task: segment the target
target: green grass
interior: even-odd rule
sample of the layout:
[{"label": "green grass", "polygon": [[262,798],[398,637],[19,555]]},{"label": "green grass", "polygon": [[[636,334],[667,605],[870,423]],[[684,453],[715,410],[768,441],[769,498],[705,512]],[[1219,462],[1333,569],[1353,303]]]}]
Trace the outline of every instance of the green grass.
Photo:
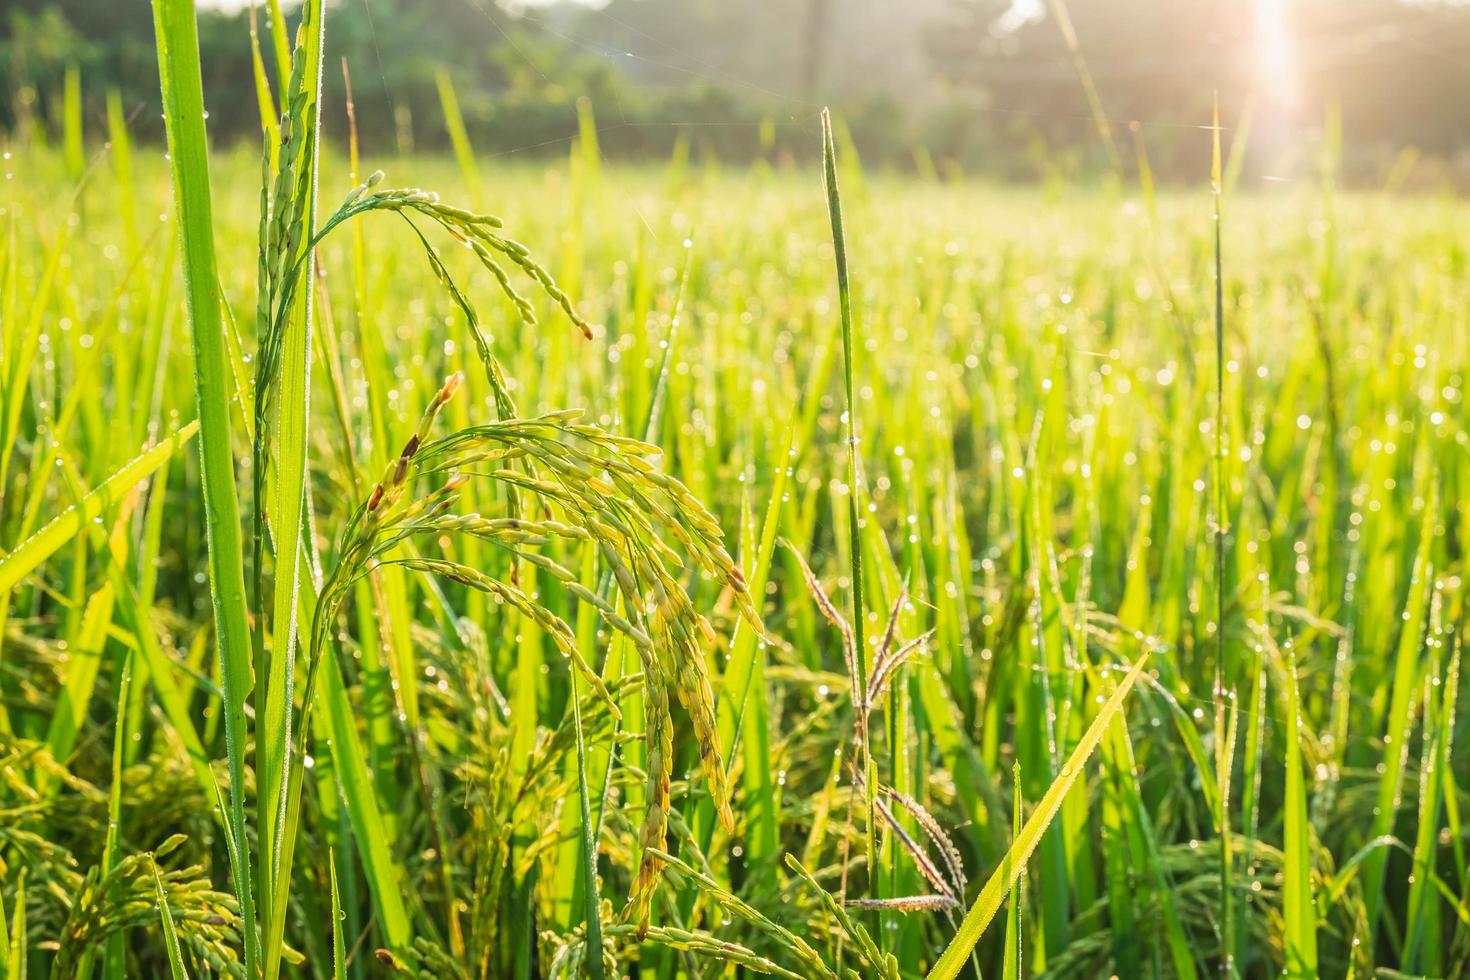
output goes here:
[{"label": "green grass", "polygon": [[220,677],[218,710],[223,714],[229,773],[229,819],[225,824],[234,894],[238,902],[245,972],[253,977],[260,954],[249,860],[250,848],[245,804],[247,739],[245,705],[251,686],[249,635],[230,410],[231,392],[215,245],[205,114],[193,4],[190,0],[161,0],[153,6],[161,89],[173,183],[174,215],[178,225],[193,357],[194,392],[200,431],[200,495],[203,500],[209,587]]},{"label": "green grass", "polygon": [[1211,186],[993,187],[868,173],[830,132],[825,170],[728,171],[694,147],[662,168],[605,165],[589,106],[566,158],[544,162],[417,157],[315,142],[310,31],[297,64],[278,17],[260,31],[258,103],[288,108],[264,167],[258,150],[216,150],[208,162],[188,3],[159,0],[171,151],[129,141],[118,105],[80,183],[69,170],[93,128],[68,117],[56,150],[14,145],[0,199],[0,962],[21,976],[659,976],[1211,976],[1461,976],[1470,966],[1462,671],[1470,469],[1464,403],[1470,298],[1461,201],[1340,191],[1329,145],[1321,181],[1241,191],[1233,152]]}]

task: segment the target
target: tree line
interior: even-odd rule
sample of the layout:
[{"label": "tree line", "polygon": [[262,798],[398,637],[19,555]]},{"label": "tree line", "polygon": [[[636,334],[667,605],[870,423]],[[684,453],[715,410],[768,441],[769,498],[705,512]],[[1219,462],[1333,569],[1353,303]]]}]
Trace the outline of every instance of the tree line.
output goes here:
[{"label": "tree line", "polygon": [[[328,72],[325,123],[330,136],[345,133],[346,76],[350,76],[360,136],[377,153],[447,147],[437,74],[447,69],[475,148],[486,155],[516,158],[562,153],[578,129],[578,100],[594,111],[601,150],[611,158],[662,159],[674,152],[733,162],[811,159],[810,122],[824,104],[835,106],[866,166],[1021,178],[1133,169],[1141,147],[1163,177],[1197,178],[1208,148],[1205,126],[1217,92],[1227,126],[1251,125],[1251,166],[1261,173],[1312,167],[1340,123],[1343,166],[1361,181],[1381,180],[1412,145],[1438,179],[1457,177],[1470,147],[1470,61],[1458,55],[1470,39],[1470,4],[1391,0],[1279,0],[1278,4],[1222,4],[1201,0],[1050,0],[1016,4],[1005,0],[779,0],[613,0],[609,3],[511,6],[491,0],[341,0],[330,7],[331,62],[349,70]],[[66,73],[78,74],[87,132],[101,133],[106,94],[116,90],[141,139],[161,137],[149,0],[11,0],[0,20],[0,71],[10,96],[0,104],[0,124],[10,141],[54,139],[59,132]],[[212,138],[219,143],[259,139],[259,118],[252,74],[249,7],[201,9],[200,36]],[[263,3],[253,16],[269,56],[269,18]],[[1275,6],[1281,23],[1262,24],[1260,10]]]}]

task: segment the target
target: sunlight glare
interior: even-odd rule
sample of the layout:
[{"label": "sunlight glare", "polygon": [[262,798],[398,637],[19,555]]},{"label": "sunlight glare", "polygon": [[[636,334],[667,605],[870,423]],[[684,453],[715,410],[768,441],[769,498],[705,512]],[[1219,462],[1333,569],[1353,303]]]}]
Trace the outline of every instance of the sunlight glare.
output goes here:
[{"label": "sunlight glare", "polygon": [[1287,109],[1294,108],[1299,99],[1296,53],[1291,35],[1287,9],[1289,0],[1255,0],[1255,67],[1257,84],[1267,98]]}]

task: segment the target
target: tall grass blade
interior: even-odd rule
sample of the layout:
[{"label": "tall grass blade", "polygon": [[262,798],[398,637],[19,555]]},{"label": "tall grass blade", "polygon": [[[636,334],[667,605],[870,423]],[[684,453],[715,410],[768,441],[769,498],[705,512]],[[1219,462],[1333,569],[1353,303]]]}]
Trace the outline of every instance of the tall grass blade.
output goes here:
[{"label": "tall grass blade", "polygon": [[[1419,534],[1393,667],[1384,741],[1383,771],[1380,777],[1370,836],[1376,838],[1392,834],[1401,799],[1409,744],[1421,674],[1422,649],[1433,568],[1431,555],[1438,504],[1437,483],[1428,474],[1429,491],[1424,497]],[[1389,851],[1379,848],[1366,858],[1362,875],[1369,929],[1375,927],[1382,908]]]},{"label": "tall grass blade", "polygon": [[277,151],[280,140],[279,121],[280,112],[273,97],[268,75],[262,55],[257,26],[257,7],[252,3],[249,13],[252,67],[258,111],[268,151],[268,165],[273,171],[278,163]]},{"label": "tall grass blade", "polygon": [[[0,967],[4,968],[3,976],[4,980],[8,980],[18,974],[11,973],[10,952],[11,935],[8,918],[6,914],[4,896],[0,892]],[[21,895],[21,889],[17,886],[17,896]]]},{"label": "tall grass blade", "polygon": [[929,980],[950,980],[958,974],[972,949],[982,936],[1018,877],[1025,872],[1027,862],[1109,726],[1124,704],[1127,695],[1143,672],[1149,656],[1145,651],[1119,683],[1117,688],[1099,708],[1091,723],[1053,782],[1037,805],[1006,853],[1001,869],[986,882],[955,934],[928,974]]},{"label": "tall grass blade", "polygon": [[451,77],[446,70],[441,68],[435,72],[435,81],[452,147],[471,202],[478,206],[484,202],[482,186],[472,144],[470,142]]},{"label": "tall grass blade", "polygon": [[[7,944],[8,950],[5,959],[7,971],[6,976],[12,980],[22,980],[28,976],[28,954],[26,876],[23,868],[19,874],[15,892],[13,917],[11,922]],[[0,916],[0,931],[3,931],[3,916]]]},{"label": "tall grass blade", "polygon": [[188,442],[199,429],[199,422],[190,422],[113,473],[108,479],[53,519],[0,560],[0,593],[11,590],[99,516],[122,501],[124,496],[164,464],[177,449]]},{"label": "tall grass blade", "polygon": [[1106,150],[1113,173],[1118,177],[1122,176],[1122,162],[1113,132],[1112,125],[1103,106],[1092,74],[1087,65],[1072,21],[1065,0],[1048,0],[1048,6],[1062,36],[1064,43],[1084,90],[1093,124]]},{"label": "tall grass blade", "polygon": [[1228,672],[1225,613],[1225,538],[1227,527],[1224,466],[1226,449],[1224,429],[1224,315],[1221,218],[1222,166],[1218,97],[1216,93],[1212,119],[1211,183],[1213,200],[1213,257],[1215,352],[1216,357],[1214,435],[1214,616],[1216,653],[1212,697],[1214,703],[1215,773],[1220,795],[1218,816],[1220,885],[1221,974],[1228,978],[1234,976],[1234,929],[1233,858],[1229,801],[1234,738],[1227,739],[1227,703],[1231,712],[1230,733],[1234,734],[1234,689],[1226,690]]},{"label": "tall grass blade", "polygon": [[[851,601],[850,619],[855,652],[856,690],[866,691],[869,653],[865,637],[865,604],[860,507],[861,489],[858,455],[860,447],[854,381],[854,344],[851,294],[832,124],[829,112],[824,108],[822,115],[824,166],[828,208],[835,258],[843,351],[847,455],[848,546],[850,555]],[[861,764],[865,777],[865,843],[870,868],[876,868],[878,854],[875,842],[876,779],[870,753],[865,750]],[[869,871],[871,897],[878,898],[876,871]]]},{"label": "tall grass blade", "polygon": [[210,193],[208,152],[197,34],[193,0],[154,0],[153,7],[161,86],[193,344],[196,402],[199,416],[202,482],[206,513],[210,585],[221,670],[221,692],[230,776],[230,823],[241,860],[233,869],[235,893],[240,906],[247,975],[255,975],[259,958],[244,805],[246,740],[245,699],[251,688],[251,650],[243,571],[244,565],[231,433],[230,394],[234,390],[227,364],[224,326],[220,313]]},{"label": "tall grass blade", "polygon": [[581,699],[575,671],[571,678],[571,706],[573,714],[576,744],[578,798],[581,820],[581,846],[583,889],[585,898],[584,927],[587,950],[586,966],[589,976],[596,980],[603,980],[605,974],[602,952],[602,932],[600,910],[600,890],[598,885],[596,828],[592,821],[587,774],[587,754],[583,729]]},{"label": "tall grass blade", "polygon": [[63,136],[64,158],[67,172],[72,180],[80,180],[86,168],[85,153],[83,143],[82,96],[79,65],[72,63],[65,70],[63,88]]},{"label": "tall grass blade", "polygon": [[[108,799],[108,824],[103,849],[101,867],[104,878],[116,865],[119,857],[119,843],[124,766],[127,750],[132,741],[129,714],[126,710],[131,701],[134,655],[130,649],[121,659],[116,702],[119,708],[115,721],[114,742],[112,756],[112,779]],[[105,953],[103,976],[109,980],[125,977],[126,963],[123,933],[109,938]]]},{"label": "tall grass blade", "polygon": [[[1412,859],[1416,870],[1411,880],[1406,918],[1403,963],[1407,969],[1425,972],[1442,972],[1440,961],[1440,910],[1431,890],[1430,877],[1436,866],[1441,804],[1445,796],[1445,773],[1452,771],[1447,751],[1448,731],[1454,724],[1454,710],[1459,679],[1459,650],[1457,645],[1442,684],[1440,678],[1438,648],[1443,640],[1437,634],[1432,641],[1436,649],[1424,687],[1426,721],[1422,742],[1417,830]],[[1439,698],[1435,697],[1435,687],[1441,688]],[[1418,873],[1420,867],[1431,873]]]},{"label": "tall grass blade", "polygon": [[1283,915],[1285,923],[1285,977],[1307,980],[1318,976],[1317,916],[1312,884],[1312,843],[1301,748],[1304,726],[1297,680],[1297,667],[1293,643],[1286,643],[1287,709],[1285,774]]},{"label": "tall grass blade", "polygon": [[346,946],[343,928],[344,914],[341,901],[335,856],[336,851],[332,850],[329,854],[329,879],[331,894],[332,932],[332,972],[334,980],[346,980]]},{"label": "tall grass blade", "polygon": [[366,871],[368,884],[389,945],[395,948],[406,946],[411,940],[412,931],[400,881],[400,872],[389,848],[381,812],[376,803],[373,785],[355,728],[355,717],[333,653],[328,649],[322,656],[320,688],[317,695],[322,701],[321,708],[328,720],[333,760],[352,825],[353,835]]},{"label": "tall grass blade", "polygon": [[135,213],[135,199],[136,189],[132,153],[132,143],[120,93],[115,89],[109,89],[106,98],[106,108],[109,138],[114,173],[116,177],[118,216],[122,223],[128,255],[136,255],[138,246]]},{"label": "tall grass blade", "polygon": [[155,891],[155,903],[159,913],[167,959],[172,980],[189,980],[189,975],[185,965],[173,914],[157,868],[154,865],[153,872]]},{"label": "tall grass blade", "polygon": [[[1023,975],[1023,921],[1025,894],[1025,873],[1012,875],[1012,868],[1008,865],[1003,867],[1003,875],[1010,881],[1002,973],[1003,980],[1019,980]],[[1022,783],[1020,762],[1013,764],[1013,839],[1019,840],[1023,828],[1022,819]],[[1008,852],[1006,862],[1012,861],[1012,855]]]}]

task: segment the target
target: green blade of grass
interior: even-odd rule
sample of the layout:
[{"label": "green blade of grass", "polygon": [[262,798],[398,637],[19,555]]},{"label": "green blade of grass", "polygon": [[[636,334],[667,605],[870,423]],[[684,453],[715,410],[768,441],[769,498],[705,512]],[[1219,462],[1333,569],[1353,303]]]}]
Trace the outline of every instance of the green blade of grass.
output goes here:
[{"label": "green blade of grass", "polygon": [[412,933],[397,870],[383,826],[382,815],[375,801],[373,784],[356,730],[354,710],[342,681],[335,655],[329,648],[322,654],[321,681],[315,696],[322,702],[317,706],[327,715],[331,737],[330,751],[352,825],[353,833],[387,942],[394,948],[406,946]]},{"label": "green blade of grass", "polygon": [[[1438,492],[1432,477],[1427,475],[1429,490],[1424,499],[1418,545],[1414,560],[1391,681],[1391,698],[1386,719],[1385,750],[1370,838],[1392,834],[1401,796],[1421,667],[1420,662],[1432,570],[1431,557],[1434,523],[1438,513]],[[1376,925],[1382,906],[1388,851],[1380,849],[1369,855],[1364,865],[1363,886],[1370,929]]]},{"label": "green blade of grass", "polygon": [[[1118,794],[1122,799],[1121,813],[1116,815],[1114,833],[1126,836],[1131,857],[1137,866],[1145,866],[1152,871],[1152,892],[1163,911],[1165,937],[1176,976],[1183,980],[1194,980],[1198,976],[1191,946],[1184,931],[1177,891],[1162,867],[1157,836],[1142,796],[1137,764],[1125,716],[1120,712],[1113,717],[1111,735],[1101,744],[1102,759],[1115,778]],[[1132,877],[1125,874],[1115,887],[1124,894],[1115,896],[1115,904],[1134,901],[1137,894],[1129,888]],[[1103,690],[1111,692],[1113,684],[1110,673],[1103,680]],[[1200,773],[1208,772],[1208,766],[1200,765]],[[1132,904],[1124,915],[1132,916]],[[1135,947],[1127,952],[1135,955],[1139,952]],[[1126,938],[1114,942],[1115,947]]]},{"label": "green blade of grass", "polygon": [[272,49],[274,53],[278,84],[284,90],[291,72],[291,56],[290,39],[286,20],[280,0],[267,0],[268,25],[271,31]]},{"label": "green blade of grass", "polygon": [[[1244,859],[1248,868],[1254,862],[1259,826],[1260,805],[1266,741],[1267,693],[1269,678],[1265,662],[1266,645],[1263,637],[1256,645],[1247,711],[1241,787],[1241,806],[1244,840]],[[1263,572],[1261,576],[1261,605],[1258,629],[1264,634],[1269,600],[1269,580]],[[1238,957],[1248,954],[1246,935],[1242,934],[1236,936],[1237,945],[1234,955]],[[1237,899],[1237,910],[1243,922],[1249,899],[1243,892]]]},{"label": "green blade of grass", "polygon": [[1222,185],[1222,194],[1227,197],[1232,196],[1244,167],[1257,97],[1256,92],[1250,92],[1241,108],[1232,131],[1230,150],[1225,164]]},{"label": "green blade of grass", "polygon": [[602,935],[597,868],[597,843],[592,819],[587,774],[587,755],[584,737],[577,672],[572,670],[570,699],[574,722],[577,764],[577,783],[581,822],[581,847],[583,886],[585,899],[584,922],[587,950],[586,968],[592,980],[603,980],[605,974],[602,953]]},{"label": "green blade of grass", "polygon": [[72,180],[81,179],[86,167],[83,143],[82,97],[79,66],[74,63],[67,66],[64,77],[63,92],[63,114],[64,158],[67,171]]},{"label": "green blade of grass", "polygon": [[1129,818],[1130,810],[1124,800],[1134,776],[1122,766],[1120,746],[1126,735],[1126,727],[1119,735],[1119,726],[1114,725],[1112,737],[1103,741],[1100,751],[1103,775],[1101,810],[1102,838],[1109,906],[1109,929],[1113,952],[1113,962],[1119,976],[1142,976],[1142,964],[1135,905],[1141,896],[1129,885],[1135,880],[1132,868],[1142,849],[1137,827]]},{"label": "green blade of grass", "polygon": [[234,389],[227,364],[225,332],[220,313],[199,48],[193,0],[154,0],[153,6],[160,79],[193,344],[195,389],[201,441],[201,465],[209,561],[209,580],[222,674],[222,699],[230,777],[230,825],[241,860],[232,868],[236,896],[240,906],[247,974],[254,976],[259,958],[245,816],[246,695],[252,687],[250,638],[243,571],[244,565],[231,433],[230,396]]},{"label": "green blade of grass", "polygon": [[273,171],[277,162],[275,154],[280,140],[279,131],[279,112],[271,91],[269,79],[262,55],[257,27],[256,5],[252,4],[249,12],[252,67],[257,105],[261,120],[261,125],[271,154],[270,166]]},{"label": "green blade of grass", "polygon": [[[47,729],[46,742],[53,758],[60,760],[70,757],[85,722],[106,648],[107,635],[113,621],[115,589],[110,581],[88,596],[74,643],[76,654],[68,658],[64,680]],[[137,498],[130,493],[109,517],[115,524],[110,535],[104,536],[95,524],[88,526],[96,543],[109,554],[113,564],[125,561],[124,539],[129,519]],[[52,786],[51,773],[37,773],[36,788],[44,793]],[[62,468],[67,477],[73,476],[69,468]]]},{"label": "green blade of grass", "polygon": [[450,137],[453,150],[472,203],[479,206],[483,201],[482,188],[472,146],[470,142],[453,83],[447,71],[441,68],[435,74],[435,80],[446,127]]},{"label": "green blade of grass", "polygon": [[[93,521],[83,525],[93,538],[94,550],[105,557],[108,583],[122,628],[131,635],[138,651],[143,654],[143,663],[155,694],[186,755],[201,790],[206,798],[212,798],[218,789],[201,740],[188,711],[186,696],[173,677],[174,665],[163,653],[151,619],[145,612],[136,587],[127,576],[121,559],[109,546],[101,527]],[[57,460],[74,492],[80,497],[79,479],[69,458],[62,451]],[[226,825],[223,807],[216,815],[221,824]]]},{"label": "green blade of grass", "polygon": [[1293,644],[1287,640],[1287,705],[1284,828],[1284,875],[1282,894],[1286,967],[1283,976],[1308,980],[1318,975],[1317,916],[1312,887],[1312,851],[1301,746],[1303,724],[1300,695],[1297,684],[1297,668]]},{"label": "green blade of grass", "polygon": [[[1010,882],[1008,893],[1008,906],[1002,970],[1003,980],[1019,980],[1023,975],[1023,908],[1025,897],[1025,874],[1012,874],[1013,869],[1009,864],[1015,857],[1013,848],[1007,854],[1001,874]],[[1018,760],[1013,766],[1013,839],[1019,840],[1023,827],[1022,820],[1022,791],[1021,766]]]},{"label": "green blade of grass", "polygon": [[[753,830],[752,847],[765,847],[764,853],[774,855],[777,833],[769,770],[761,777],[752,768],[770,769],[763,764],[769,749],[764,731],[756,730],[746,733],[747,713],[751,715],[751,725],[764,725],[766,717],[763,662],[765,653],[753,630],[743,623],[737,623],[730,658],[722,678],[722,696],[719,703],[719,740],[729,753],[727,766],[733,772],[737,750],[753,741],[761,744],[747,752],[745,775],[747,818]],[[779,529],[782,501],[785,495],[795,438],[793,417],[783,440],[785,451],[777,464],[758,539],[748,534],[751,559],[742,548],[741,559],[750,564],[749,580],[752,597],[764,596]],[[713,808],[710,804],[702,826],[713,827]],[[757,787],[764,785],[765,794],[757,794]],[[762,765],[756,766],[758,755]]]},{"label": "green blade of grass", "polygon": [[346,948],[342,922],[344,917],[339,891],[335,857],[335,851],[329,851],[329,878],[331,894],[332,934],[332,967],[334,980],[346,980],[346,968],[345,964]]},{"label": "green blade of grass", "polygon": [[[54,759],[64,760],[71,754],[84,724],[98,675],[109,628],[112,622],[114,602],[113,588],[109,582],[94,592],[87,601],[74,653],[68,660],[67,670],[47,732],[47,745]],[[51,784],[45,772],[37,777],[38,789],[44,791]]]},{"label": "green blade of grass", "polygon": [[109,139],[111,146],[113,169],[116,176],[118,216],[122,223],[128,255],[136,255],[138,248],[135,209],[136,188],[134,181],[131,140],[120,94],[116,89],[109,89],[106,98],[106,109]]},{"label": "green blade of grass", "polygon": [[[26,870],[22,869],[19,874],[14,900],[15,904],[8,940],[8,952],[5,958],[7,977],[19,980],[28,976],[27,900],[26,895]],[[0,931],[3,931],[3,921],[0,921]]]},{"label": "green blade of grass", "polygon": [[[1212,697],[1214,702],[1215,778],[1219,793],[1218,815],[1222,973],[1228,978],[1234,977],[1234,928],[1233,861],[1229,799],[1234,739],[1226,740],[1227,684],[1228,674],[1225,615],[1225,538],[1228,521],[1225,502],[1224,376],[1225,372],[1221,210],[1222,166],[1218,96],[1216,92],[1212,120],[1211,184],[1213,200],[1213,255],[1215,352],[1216,358],[1214,435],[1214,612],[1216,653]],[[1230,732],[1236,731],[1232,714]],[[1233,688],[1227,700],[1234,702]]]},{"label": "green blade of grass", "polygon": [[60,272],[70,227],[68,222],[51,245],[41,277],[34,284],[30,308],[24,317],[19,316],[15,308],[18,302],[16,291],[16,247],[12,223],[6,274],[5,322],[0,325],[0,364],[4,364],[3,387],[0,391],[0,426],[0,491],[6,490],[9,466],[20,432],[20,423],[38,352],[46,313]]},{"label": "green blade of grass", "polygon": [[168,899],[164,891],[156,864],[153,869],[155,892],[155,900],[161,923],[166,954],[172,980],[188,980],[189,975],[185,966],[175,922]]},{"label": "green blade of grass", "polygon": [[[4,965],[4,977],[8,980],[17,974],[11,972],[11,935],[5,908],[3,892],[0,892],[0,965]],[[22,896],[23,892],[18,883],[17,896]]]},{"label": "green blade of grass", "polygon": [[1024,873],[1028,861],[1072,786],[1081,774],[1089,758],[1123,705],[1127,695],[1143,671],[1149,655],[1143,653],[1119,683],[1117,688],[1099,710],[1058,776],[1050,786],[1009,848],[998,873],[992,875],[980,892],[955,934],[928,974],[929,980],[950,980],[958,974],[970,953],[992,920],[1017,878]]},{"label": "green blade of grass", "polygon": [[[119,855],[119,840],[124,764],[131,734],[128,713],[120,709],[115,720],[114,742],[112,756],[112,778],[108,799],[108,824],[101,861],[103,877],[116,865]],[[107,980],[119,980],[127,975],[123,934],[119,933],[109,939],[105,952],[103,975]],[[133,681],[134,652],[129,651],[121,657],[116,703],[121,709],[129,703]]]},{"label": "green blade of grass", "polygon": [[[854,343],[850,285],[831,116],[824,108],[822,115],[824,165],[828,210],[834,249],[844,362],[844,385],[846,411],[848,524],[851,586],[850,620],[853,633],[858,691],[866,691],[869,652],[865,637],[864,586],[860,508],[859,441],[854,390]],[[862,765],[865,776],[865,840],[868,859],[875,868],[878,855],[875,843],[876,775],[872,770],[871,754],[865,750]],[[870,870],[871,897],[878,898],[877,875]],[[864,737],[860,740],[865,747],[868,740]]]},{"label": "green blade of grass", "polygon": [[[1454,712],[1459,676],[1459,650],[1457,646],[1442,685],[1439,677],[1437,652],[1425,683],[1426,723],[1421,757],[1418,820],[1413,857],[1415,868],[1435,868],[1439,833],[1439,815],[1444,792],[1445,773],[1452,771],[1447,753],[1448,731],[1455,722]],[[1404,966],[1411,971],[1444,973],[1440,963],[1438,909],[1430,890],[1429,875],[1415,874],[1410,885],[1403,959]],[[1436,685],[1442,688],[1440,699],[1433,698]],[[1441,640],[1435,636],[1436,652]]]},{"label": "green blade of grass", "polygon": [[[1024,626],[1021,641],[1030,661],[1026,673],[1029,722],[1023,726],[1026,736],[1017,752],[1024,767],[1030,767],[1037,790],[1055,780],[1066,747],[1065,732],[1058,733],[1057,689],[1067,676],[1062,627],[1063,614],[1055,557],[1050,546],[1054,536],[1051,521],[1053,482],[1041,459],[1052,454],[1057,420],[1064,417],[1061,386],[1054,384],[1049,397],[1039,408],[1028,458],[1021,533],[1023,560],[1035,594],[1034,617]],[[1037,864],[1037,929],[1042,941],[1036,958],[1042,963],[1061,952],[1069,942],[1070,871],[1066,855],[1063,821],[1050,828],[1041,841]]]},{"label": "green blade of grass", "polygon": [[1086,63],[1065,0],[1048,0],[1048,5],[1062,35],[1064,43],[1085,93],[1093,124],[1106,149],[1113,173],[1121,178],[1122,172],[1121,158],[1113,133],[1111,123],[1102,104],[1094,79]]}]

